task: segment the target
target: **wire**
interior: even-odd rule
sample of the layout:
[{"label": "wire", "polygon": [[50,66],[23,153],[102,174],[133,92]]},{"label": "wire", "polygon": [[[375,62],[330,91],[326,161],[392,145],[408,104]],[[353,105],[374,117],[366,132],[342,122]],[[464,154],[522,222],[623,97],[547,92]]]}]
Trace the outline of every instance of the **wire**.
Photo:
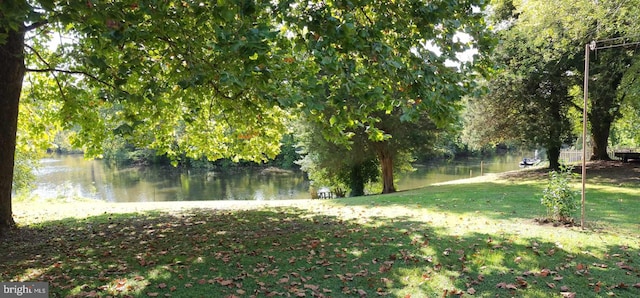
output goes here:
[{"label": "wire", "polygon": [[[623,46],[628,46],[639,45],[640,43],[640,42],[634,42],[628,43],[625,41],[632,39],[636,39],[640,37],[640,35],[636,35],[632,36],[629,36],[613,38],[601,40],[595,40],[590,43],[590,49],[593,50],[601,49],[605,49]],[[597,46],[598,43],[608,43],[608,45]]]},{"label": "wire", "polygon": [[593,50],[607,49],[612,48],[626,46],[640,45],[640,42],[634,42],[632,43],[627,43],[612,45],[597,47],[591,49]]}]

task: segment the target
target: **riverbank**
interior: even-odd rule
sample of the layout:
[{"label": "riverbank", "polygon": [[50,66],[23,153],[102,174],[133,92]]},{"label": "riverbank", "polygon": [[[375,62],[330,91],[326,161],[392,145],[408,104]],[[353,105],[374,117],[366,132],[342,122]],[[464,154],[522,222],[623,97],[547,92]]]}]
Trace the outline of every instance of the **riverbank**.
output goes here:
[{"label": "riverbank", "polygon": [[[24,224],[35,223],[52,218],[81,217],[98,215],[106,213],[139,212],[145,212],[153,210],[167,212],[177,212],[195,208],[214,209],[245,210],[267,207],[280,207],[284,206],[303,207],[317,204],[317,200],[302,199],[286,200],[238,200],[169,201],[163,202],[134,202],[112,203],[89,199],[79,201],[71,198],[69,202],[57,203],[57,200],[46,200],[46,208],[43,208],[43,202],[38,201],[14,202],[14,215],[17,222]],[[623,163],[618,161],[597,161],[587,163],[587,178],[589,183],[618,185],[632,187],[640,187],[640,162]],[[534,167],[500,173],[492,173],[471,178],[459,179],[431,184],[434,186],[477,183],[510,182],[541,182],[548,178],[548,172],[546,168]],[[576,165],[573,171],[577,174],[581,174],[581,165]],[[351,200],[355,198],[347,198],[344,200]],[[419,190],[406,190],[410,191],[421,191]]]},{"label": "riverbank", "polygon": [[[110,202],[151,202],[174,201],[231,200],[274,200],[309,199],[309,181],[304,173],[297,171],[292,172],[275,168],[264,168],[245,171],[231,171],[219,172],[212,169],[188,169],[157,166],[133,167],[115,167],[99,160],[86,160],[80,155],[63,155],[41,160],[42,167],[37,170],[36,180],[31,195],[52,201],[61,198],[88,198]],[[397,174],[397,190],[404,190],[424,187],[433,183],[477,176],[483,173],[497,173],[517,169],[521,157],[510,155],[483,160],[445,161],[424,166],[416,166],[416,171]]]},{"label": "riverbank", "polygon": [[88,202],[47,205],[16,202],[17,220],[21,226],[0,244],[0,281],[48,281],[54,297],[130,296],[135,297],[194,297],[215,295],[219,297],[281,296],[400,297],[431,297],[463,294],[484,297],[588,297],[602,295],[621,297],[640,296],[640,223],[637,218],[640,208],[640,186],[623,183],[597,182],[595,166],[588,188],[587,229],[539,224],[534,220],[545,213],[538,200],[546,181],[530,177],[546,177],[535,169],[456,184],[436,185],[391,194],[332,200],[167,202],[159,203],[102,203]]}]

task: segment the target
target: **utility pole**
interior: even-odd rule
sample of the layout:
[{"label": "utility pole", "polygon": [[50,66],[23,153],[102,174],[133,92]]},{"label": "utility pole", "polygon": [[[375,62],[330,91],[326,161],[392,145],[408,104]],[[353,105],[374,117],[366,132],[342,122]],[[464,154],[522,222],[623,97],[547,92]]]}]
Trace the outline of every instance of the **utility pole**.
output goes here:
[{"label": "utility pole", "polygon": [[587,122],[588,118],[587,116],[588,90],[589,68],[589,56],[590,52],[596,45],[595,41],[585,45],[585,60],[584,83],[584,89],[583,118],[582,151],[582,171],[581,175],[582,179],[581,198],[581,229],[584,230],[585,228],[585,206],[586,172],[586,146]]}]

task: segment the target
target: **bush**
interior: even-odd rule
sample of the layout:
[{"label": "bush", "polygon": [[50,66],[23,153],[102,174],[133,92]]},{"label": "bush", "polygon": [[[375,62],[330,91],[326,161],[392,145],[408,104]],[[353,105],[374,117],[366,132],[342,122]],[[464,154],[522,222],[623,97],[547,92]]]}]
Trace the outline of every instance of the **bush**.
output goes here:
[{"label": "bush", "polygon": [[541,204],[546,207],[548,219],[564,222],[573,222],[572,213],[576,211],[578,206],[577,201],[577,191],[573,190],[570,186],[571,179],[577,175],[572,172],[573,167],[561,166],[559,170],[550,172],[550,177],[548,183],[543,192],[543,195],[541,199]]}]

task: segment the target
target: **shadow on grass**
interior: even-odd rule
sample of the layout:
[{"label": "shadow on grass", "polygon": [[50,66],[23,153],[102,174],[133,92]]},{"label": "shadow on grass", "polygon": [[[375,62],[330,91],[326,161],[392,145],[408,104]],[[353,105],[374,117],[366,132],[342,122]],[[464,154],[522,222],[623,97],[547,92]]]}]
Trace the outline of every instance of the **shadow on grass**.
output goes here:
[{"label": "shadow on grass", "polygon": [[623,243],[584,245],[584,253],[568,252],[551,240],[539,239],[525,239],[505,233],[498,235],[470,231],[462,235],[451,235],[446,231],[408,217],[355,219],[349,220],[293,208],[273,208],[249,211],[194,210],[181,214],[147,213],[102,215],[81,220],[61,220],[13,231],[1,244],[0,281],[45,281],[51,284],[52,297],[132,296],[208,297],[291,296],[341,297],[385,296],[396,297],[435,297],[473,293],[478,297],[547,297],[560,296],[562,292],[577,292],[579,297],[611,292],[620,297],[637,297],[640,290],[632,286],[639,278],[640,255]]}]

